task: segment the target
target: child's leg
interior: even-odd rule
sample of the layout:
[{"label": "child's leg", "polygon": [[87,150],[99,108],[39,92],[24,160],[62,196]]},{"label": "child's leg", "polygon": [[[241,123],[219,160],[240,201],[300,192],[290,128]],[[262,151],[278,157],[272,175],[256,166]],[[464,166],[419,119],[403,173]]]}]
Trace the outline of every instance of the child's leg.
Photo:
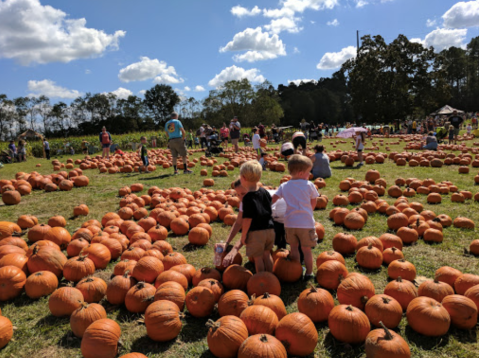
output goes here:
[{"label": "child's leg", "polygon": [[306,273],[304,274],[308,275],[312,274],[313,270],[313,262],[312,251],[310,247],[302,247],[302,250],[304,254],[304,261],[306,268]]},{"label": "child's leg", "polygon": [[298,249],[300,260],[300,262],[303,262],[304,261],[304,257],[303,248],[300,243]]},{"label": "child's leg", "polygon": [[268,272],[272,272],[273,268],[273,260],[271,254],[272,253],[268,250],[264,252],[263,256],[264,270]]},{"label": "child's leg", "polygon": [[276,221],[273,221],[274,225],[275,235],[275,245],[276,245],[278,249],[286,249],[286,244],[285,233],[284,224],[282,224]]},{"label": "child's leg", "polygon": [[263,259],[263,256],[258,256],[260,257],[254,257],[255,266],[256,272],[257,273],[265,271],[265,267]]},{"label": "child's leg", "polygon": [[299,247],[298,243],[295,243],[291,244],[290,242],[290,258],[295,261],[300,261]]}]

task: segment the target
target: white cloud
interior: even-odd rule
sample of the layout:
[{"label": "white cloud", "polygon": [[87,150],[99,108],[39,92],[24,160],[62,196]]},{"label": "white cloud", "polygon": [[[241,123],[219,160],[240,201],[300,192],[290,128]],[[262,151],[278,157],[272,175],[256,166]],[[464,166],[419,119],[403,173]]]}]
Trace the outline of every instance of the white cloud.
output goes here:
[{"label": "white cloud", "polygon": [[315,21],[310,21],[311,24],[315,24]]},{"label": "white cloud", "polygon": [[189,92],[187,91],[191,91],[191,88],[189,86],[185,86],[184,89],[184,91]]},{"label": "white cloud", "polygon": [[296,47],[294,47],[293,52],[295,54],[301,53],[300,52],[300,50]]},{"label": "white cloud", "polygon": [[433,19],[434,20],[428,19],[427,18],[426,25],[428,27],[432,27],[436,26],[437,22],[437,20]]},{"label": "white cloud", "polygon": [[146,90],[140,90],[138,93],[139,95],[144,96],[146,92]]},{"label": "white cloud", "polygon": [[265,78],[259,74],[259,70],[255,68],[247,70],[243,68],[234,65],[224,69],[211,80],[208,82],[209,86],[216,87],[220,87],[226,82],[233,80],[240,80],[245,78],[252,82],[264,82]]},{"label": "white cloud", "polygon": [[339,52],[329,52],[325,53],[316,67],[321,70],[326,70],[338,68],[345,62],[350,59],[356,57],[357,52],[357,48],[354,46],[349,46],[344,48]]},{"label": "white cloud", "polygon": [[140,61],[129,65],[126,67],[120,70],[118,77],[123,82],[142,81],[154,78],[154,83],[167,83],[167,84],[184,82],[183,79],[178,76],[174,67],[172,66],[168,66],[166,62],[155,59],[151,59],[147,57],[140,57]]},{"label": "white cloud", "polygon": [[329,21],[328,20],[327,25],[330,26],[335,26],[333,27],[339,26],[340,23],[339,22],[337,19],[333,19],[335,20]]},{"label": "white cloud", "polygon": [[44,95],[50,98],[58,98],[73,99],[78,97],[82,95],[82,93],[76,90],[70,90],[66,88],[59,86],[53,81],[45,79],[46,80],[38,81],[32,80],[28,81],[28,89],[33,92],[28,96],[36,97]]},{"label": "white cloud", "polygon": [[199,85],[197,85],[194,90],[196,92],[201,92],[205,91],[205,88],[203,86]]},{"label": "white cloud", "polygon": [[[110,92],[110,93],[115,95],[118,99],[126,99],[130,96],[133,95],[132,91],[129,90],[122,87],[119,87],[117,90],[113,91]],[[106,93],[105,93],[103,94],[108,94]]]},{"label": "white cloud", "polygon": [[409,40],[412,42],[417,42],[421,44],[426,47],[434,47],[435,51],[438,52],[453,46],[463,48],[466,46],[464,42],[467,34],[467,29],[439,29],[439,28],[427,34],[424,40],[416,38]]},{"label": "white cloud", "polygon": [[67,63],[76,59],[96,57],[101,55],[108,49],[117,50],[120,37],[125,36],[126,32],[117,30],[114,34],[108,34],[103,31],[86,27],[86,19],[69,19],[66,13],[49,5],[42,6],[39,0],[9,0],[0,2],[0,57],[14,59],[24,66],[33,63],[44,64],[54,62],[60,62]]},{"label": "white cloud", "polygon": [[286,31],[290,33],[297,33],[304,29],[297,24],[302,20],[300,18],[292,17],[293,18],[287,17],[281,17],[283,18],[273,19],[269,25],[265,25],[264,28],[268,31],[274,34],[278,34],[282,32],[282,31]]},{"label": "white cloud", "polygon": [[234,60],[239,62],[244,61],[254,62],[255,61],[270,59],[286,55],[285,46],[276,34],[270,36],[267,32],[263,33],[261,27],[257,27],[256,29],[248,28],[242,32],[236,34],[233,39],[224,47],[220,48],[220,52],[235,51],[249,51],[244,54],[234,56]]},{"label": "white cloud", "polygon": [[274,18],[287,17],[294,17],[295,13],[303,13],[304,11],[309,9],[319,11],[317,10],[332,9],[339,4],[339,0],[283,0],[281,9],[264,9],[262,14],[266,17]]},{"label": "white cloud", "polygon": [[317,81],[312,79],[298,79],[296,80],[288,80],[288,84],[293,83],[294,83],[298,86],[299,85],[302,83],[308,83],[310,82],[317,83]]},{"label": "white cloud", "polygon": [[86,69],[85,71],[85,75],[86,73],[87,75],[92,73],[92,71],[88,69]]},{"label": "white cloud", "polygon": [[474,27],[479,26],[479,1],[475,1],[463,2],[459,2],[452,6],[442,17],[444,21],[444,27],[449,28],[461,28]]},{"label": "white cloud", "polygon": [[361,8],[369,4],[369,2],[364,0],[356,0],[356,6],[357,8]]},{"label": "white cloud", "polygon": [[261,14],[261,11],[258,6],[255,6],[253,9],[249,10],[248,9],[238,5],[239,6],[234,6],[231,10],[231,12],[233,15],[238,17],[241,18],[245,16],[255,16]]}]

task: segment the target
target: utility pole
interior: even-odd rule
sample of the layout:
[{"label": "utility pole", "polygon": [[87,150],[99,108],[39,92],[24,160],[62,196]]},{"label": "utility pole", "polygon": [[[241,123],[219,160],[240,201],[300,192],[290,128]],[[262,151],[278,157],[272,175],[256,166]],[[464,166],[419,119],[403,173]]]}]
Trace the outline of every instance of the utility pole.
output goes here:
[{"label": "utility pole", "polygon": [[359,30],[357,30],[357,55],[359,55]]}]

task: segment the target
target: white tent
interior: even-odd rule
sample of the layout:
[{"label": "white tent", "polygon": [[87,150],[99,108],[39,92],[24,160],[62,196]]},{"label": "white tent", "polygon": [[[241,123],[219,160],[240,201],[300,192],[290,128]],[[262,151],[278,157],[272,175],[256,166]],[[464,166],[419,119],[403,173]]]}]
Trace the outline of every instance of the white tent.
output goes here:
[{"label": "white tent", "polygon": [[462,114],[464,113],[464,111],[456,109],[448,105],[445,105],[445,106],[430,114],[433,115],[449,115],[453,113],[454,111],[458,111],[456,112]]}]

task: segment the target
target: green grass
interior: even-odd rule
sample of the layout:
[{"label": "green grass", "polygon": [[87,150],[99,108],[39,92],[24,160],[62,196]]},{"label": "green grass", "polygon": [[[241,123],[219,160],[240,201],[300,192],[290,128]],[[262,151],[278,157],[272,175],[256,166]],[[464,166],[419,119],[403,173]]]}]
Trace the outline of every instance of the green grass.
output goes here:
[{"label": "green grass", "polygon": [[[88,219],[100,219],[106,212],[119,210],[118,188],[138,182],[145,184],[145,189],[154,185],[163,188],[178,186],[196,190],[201,188],[204,177],[200,177],[199,171],[204,168],[196,166],[193,175],[170,176],[172,169],[160,169],[150,174],[119,174],[113,175],[99,174],[97,170],[87,170],[83,173],[90,177],[90,185],[85,188],[76,188],[69,192],[44,193],[36,190],[15,207],[0,206],[0,220],[16,221],[21,214],[33,214],[44,224],[52,215],[62,215],[66,218],[71,218],[74,205],[85,203],[91,209],[88,217],[68,220],[67,229],[72,232]],[[81,357],[80,346],[81,341],[72,335],[67,318],[61,319],[52,317],[49,312],[47,297],[34,302],[24,295],[12,301],[0,303],[3,315],[11,319],[16,328],[13,340],[0,353],[0,357]],[[139,315],[130,314],[123,308],[111,307],[104,301],[109,317],[119,322],[122,332],[120,355],[130,352],[141,352],[150,357],[212,357],[206,342],[206,319],[196,319],[187,314],[181,334],[175,341],[167,343],[156,343],[147,338],[145,327],[137,322]],[[339,162],[332,162],[333,177],[326,180],[328,186],[321,191],[331,199],[326,210],[314,212],[315,219],[323,224],[326,230],[325,238],[314,250],[315,256],[324,251],[332,249],[331,241],[335,234],[345,230],[333,225],[328,219],[332,198],[340,192],[338,186],[341,180],[349,176],[364,181],[366,170],[377,168],[390,186],[397,177],[433,178],[437,182],[449,179],[462,190],[476,191],[473,178],[477,171],[472,169],[469,175],[458,175],[458,166],[444,167],[440,169],[417,167],[398,167],[389,160],[385,164],[367,165],[359,169],[345,167]],[[478,258],[463,255],[463,250],[478,234],[474,231],[463,231],[451,227],[444,230],[444,243],[437,245],[429,245],[420,240],[417,245],[404,247],[405,258],[416,266],[420,278],[432,278],[436,269],[444,265],[452,266],[464,272],[478,274]],[[458,357],[465,358],[478,357],[477,330],[463,331],[451,328],[447,335],[439,338],[428,338],[411,331],[405,316],[397,330],[410,345],[413,357]],[[167,240],[197,268],[212,266],[214,243],[226,239],[229,228],[214,222],[212,239],[206,246],[193,251],[186,251],[187,237],[172,237]],[[364,346],[354,347],[340,343],[332,337],[326,324],[317,325],[319,338],[314,357],[365,357]],[[441,205],[427,205],[425,196],[418,195],[413,199],[438,214],[446,213],[454,219],[458,215],[467,216],[479,224],[479,204],[469,200],[463,204],[452,204],[449,195],[445,195]],[[43,174],[52,173],[52,166],[44,159],[31,159],[26,163],[7,165],[0,171],[0,178],[12,179],[17,171],[31,172],[35,170]],[[364,272],[356,266],[353,256],[346,259],[348,270],[362,272],[371,279],[376,288],[376,293],[382,293],[387,282],[387,268],[382,266],[381,270]],[[369,219],[363,230],[354,233],[358,240],[369,235],[379,236],[387,231],[386,217],[375,213]],[[283,285],[281,295],[290,313],[297,310],[296,300],[306,284],[299,282],[291,285]],[[278,186],[283,174],[266,171],[261,181],[267,185]],[[227,178],[215,178],[215,189],[228,189],[238,169]],[[95,273],[107,281],[116,262],[111,262],[107,269]],[[352,145],[348,143],[338,145],[339,149],[350,150]],[[403,145],[391,146],[392,151],[403,151]],[[332,150],[330,140],[324,140],[328,150]],[[385,200],[391,204],[396,200],[386,196]],[[219,315],[215,312],[211,318],[218,319]],[[35,168],[36,163],[41,163],[43,167]],[[245,258],[242,263],[250,267]],[[218,157],[219,164],[225,160]],[[395,138],[384,142],[395,142]],[[66,157],[58,159],[66,162]],[[472,141],[467,144],[472,147]],[[384,146],[380,149],[385,152]]]}]

